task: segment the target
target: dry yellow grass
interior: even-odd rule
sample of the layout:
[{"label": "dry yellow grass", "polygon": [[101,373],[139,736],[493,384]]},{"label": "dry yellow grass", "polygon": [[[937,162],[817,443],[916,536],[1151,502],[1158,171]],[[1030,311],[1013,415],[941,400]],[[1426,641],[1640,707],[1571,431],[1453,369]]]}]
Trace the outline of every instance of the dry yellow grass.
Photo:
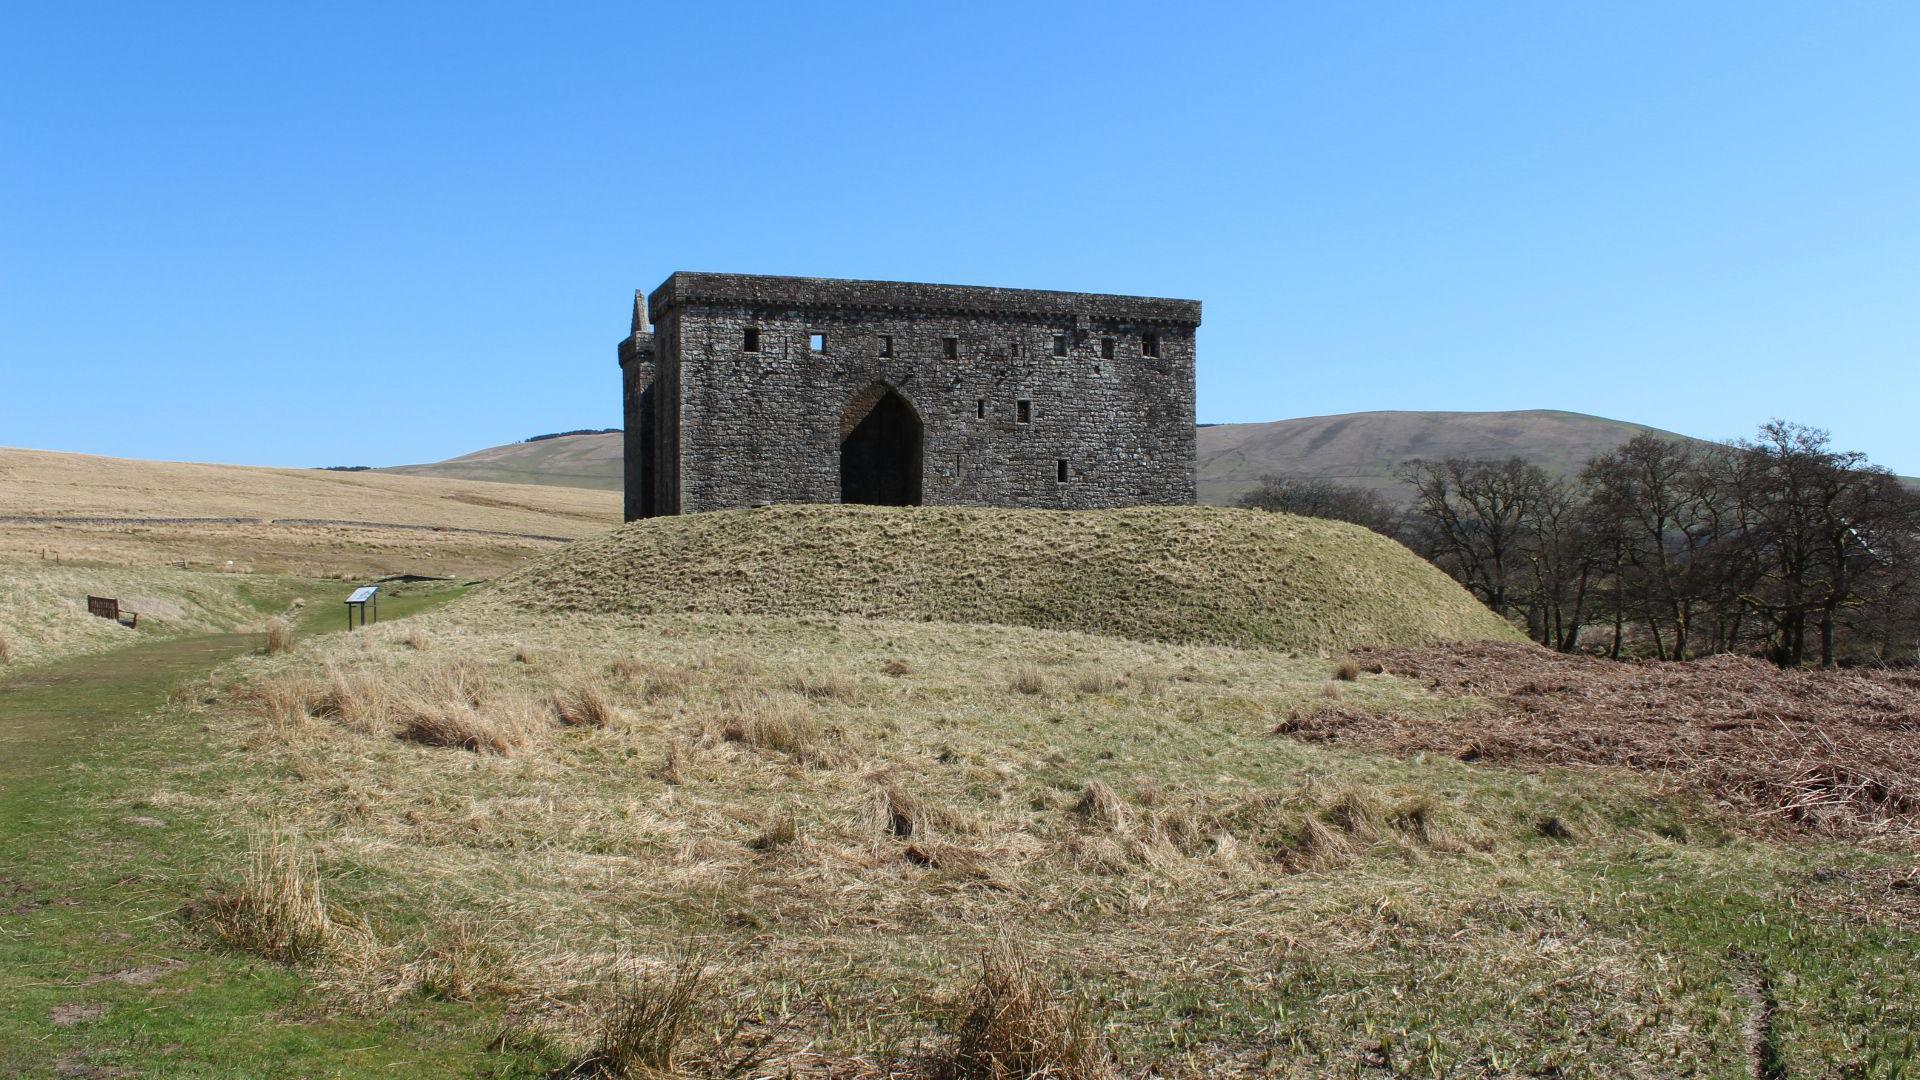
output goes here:
[{"label": "dry yellow grass", "polygon": [[[1612,772],[1513,773],[1434,754],[1389,758],[1294,739],[1325,709],[1391,714],[1403,723],[1464,724],[1486,707],[1389,674],[1328,679],[1330,657],[1367,634],[1497,632],[1450,583],[1430,593],[1404,551],[1348,532],[1212,511],[1008,516],[1019,543],[1053,544],[1046,558],[988,550],[975,513],[791,508],[635,526],[515,577],[484,599],[238,663],[218,692],[180,701],[218,752],[179,764],[179,802],[237,831],[283,825],[305,840],[343,923],[379,928],[380,941],[320,960],[315,974],[351,1001],[482,995],[514,1034],[600,1073],[718,1068],[724,1051],[766,1056],[768,1073],[865,1076],[944,1064],[950,1076],[1255,1075],[1733,1075],[1743,1067],[1736,1000],[1725,992],[1729,946],[1764,951],[1796,980],[1789,1015],[1811,1062],[1916,1019],[1910,944],[1805,917],[1798,890],[1825,864],[1868,858],[1850,847],[1777,847],[1730,830],[1723,812]],[[734,950],[700,981],[724,1016],[690,1008],[670,973],[687,945]],[[1088,566],[1089,586],[1162,586],[1160,600],[1077,595],[1072,575]],[[855,614],[778,613],[834,588]],[[484,955],[446,925],[458,918],[487,927]],[[946,576],[980,558],[1014,577]],[[672,550],[683,569],[652,567],[636,552]],[[754,603],[753,615],[666,609]],[[909,552],[952,565],[874,564]],[[1070,630],[972,621],[1072,622]]]},{"label": "dry yellow grass", "polygon": [[577,544],[501,579],[493,588],[462,601],[501,613],[534,610],[638,615],[688,611],[785,617],[824,614],[1042,627],[1152,640],[1199,641],[1319,652],[1372,644],[1520,638],[1443,573],[1402,546],[1354,525],[1270,513],[1205,507],[1172,507],[1072,512],[930,507],[780,506],[641,521]]},{"label": "dry yellow grass", "polygon": [[[1632,915],[1682,882],[1765,891],[1752,844],[1680,844],[1639,824],[1662,811],[1642,789],[1609,776],[1545,780],[1434,758],[1408,764],[1272,737],[1278,718],[1319,707],[1325,659],[1017,628],[844,619],[699,616],[537,618],[509,627],[451,608],[424,618],[432,649],[411,650],[399,625],[304,644],[296,657],[245,660],[245,681],[312,697],[309,721],[285,726],[230,692],[211,709],[224,753],[206,763],[204,810],[241,829],[286,814],[313,846],[334,899],[374,926],[476,919],[488,927],[488,958],[456,994],[492,993],[522,1023],[584,1056],[605,1044],[604,973],[631,957],[668,958],[686,941],[756,943],[711,974],[718,994],[756,1017],[751,1029],[776,1066],[831,1060],[875,1064],[920,1045],[942,1060],[1015,1063],[1055,1052],[1096,1071],[1107,1039],[1131,1068],[1158,1061],[1169,1073],[1193,1046],[1220,1072],[1314,1076],[1385,1050],[1403,1070],[1430,1051],[1459,1069],[1475,1058],[1546,1066],[1579,1045],[1582,1075],[1662,1072],[1662,1062],[1721,1059],[1726,1020],[1703,972],[1725,956],[1707,943],[1683,959]],[[371,704],[372,687],[491,723],[525,723],[512,754],[471,753],[407,741],[408,706]],[[329,980],[439,996],[455,975],[424,961],[445,934],[396,931],[371,961],[329,970]],[[1386,675],[1346,684],[1345,707],[1443,716],[1476,707]],[[1113,672],[1100,694],[1022,694],[1009,683],[1036,660],[1050,670]],[[623,714],[619,724],[561,724],[544,702],[587,683]],[[1051,974],[998,979],[993,993],[978,989],[979,956],[1004,936]],[[995,1029],[978,1004],[1018,1000],[1045,1015]],[[1665,867],[1652,889],[1606,878],[1608,865]],[[1583,823],[1570,840],[1542,835],[1546,818]],[[1514,1025],[1513,986],[1531,987],[1526,1023]],[[1695,835],[1715,834],[1712,815],[1695,809]]]},{"label": "dry yellow grass", "polygon": [[[430,530],[462,529],[571,538],[599,532],[619,524],[619,494],[612,492],[360,473],[146,461],[0,448],[0,557],[137,565],[174,564],[188,568],[287,573],[313,577],[411,572],[447,576],[485,576],[503,571],[557,545],[551,542]],[[246,523],[130,524],[11,522],[12,517],[141,519],[236,518]],[[430,527],[400,530],[267,524],[275,519],[318,519]]]},{"label": "dry yellow grass", "polygon": [[215,517],[334,519],[403,523],[578,537],[618,524],[621,504],[617,493],[537,485],[515,485],[361,473],[135,460],[34,450],[0,449],[0,516]]},{"label": "dry yellow grass", "polygon": [[[265,619],[254,599],[281,593],[292,595],[296,583],[275,577],[249,577],[183,571],[164,567],[76,567],[40,562],[0,562],[0,638],[7,642],[13,663],[27,664],[107,650],[159,636],[261,628]],[[139,613],[138,630],[88,613],[86,599],[89,594],[117,598],[124,609]]]}]

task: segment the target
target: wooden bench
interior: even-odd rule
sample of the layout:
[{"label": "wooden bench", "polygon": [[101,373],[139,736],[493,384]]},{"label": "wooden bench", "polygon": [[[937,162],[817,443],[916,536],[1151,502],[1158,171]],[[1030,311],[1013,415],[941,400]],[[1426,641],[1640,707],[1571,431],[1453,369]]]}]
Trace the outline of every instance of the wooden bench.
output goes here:
[{"label": "wooden bench", "polygon": [[128,610],[122,609],[117,599],[89,595],[87,599],[89,614],[114,620],[137,630],[138,613]]}]

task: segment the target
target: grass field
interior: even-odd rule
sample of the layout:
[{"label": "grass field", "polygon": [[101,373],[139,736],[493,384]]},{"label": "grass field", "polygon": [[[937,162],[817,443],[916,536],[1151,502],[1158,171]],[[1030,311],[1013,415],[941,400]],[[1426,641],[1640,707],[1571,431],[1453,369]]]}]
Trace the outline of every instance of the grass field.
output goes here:
[{"label": "grass field", "polygon": [[644,521],[579,544],[508,576],[475,603],[493,604],[504,619],[514,610],[638,615],[686,612],[796,616],[816,613],[1077,630],[1141,639],[1251,645],[1318,653],[1365,644],[1412,644],[1440,640],[1517,640],[1517,635],[1438,570],[1398,544],[1352,525],[1252,511],[1194,507],[1072,512],[934,508],[781,506]]},{"label": "grass field", "polygon": [[[526,610],[528,583],[597,566],[606,595],[628,599],[653,585],[608,550],[643,551],[634,532],[688,526],[656,521],[587,545],[430,613],[350,635],[305,636],[290,654],[242,656],[21,797],[59,817],[31,816],[0,872],[30,907],[0,923],[17,1004],[0,1010],[0,1064],[28,1075],[75,1067],[212,1075],[585,1075],[753,1075],[886,1076],[1912,1076],[1920,1021],[1920,922],[1894,885],[1915,865],[1911,830],[1784,831],[1735,805],[1622,768],[1500,768],[1421,750],[1383,754],[1298,738],[1300,721],[1331,709],[1464,733],[1497,702],[1348,664],[1338,653],[1172,641],[1152,617],[1083,611],[1084,631],[992,624],[902,590],[898,617],[616,610]],[[807,547],[776,525],[734,559],[752,569],[778,551],[796,596],[837,577],[827,551],[881,544],[887,512],[842,512],[836,523],[787,512],[831,543]],[[1082,567],[1106,548],[1084,543],[1057,548]],[[1297,556],[1339,537],[1288,533]]]},{"label": "grass field", "polygon": [[[0,558],[87,564],[161,565],[232,572],[267,572],[309,577],[411,573],[465,577],[488,577],[560,545],[528,537],[576,538],[612,528],[620,519],[619,496],[611,492],[355,473],[140,461],[38,451],[0,449]],[[270,524],[282,520],[372,523],[403,528]]]}]

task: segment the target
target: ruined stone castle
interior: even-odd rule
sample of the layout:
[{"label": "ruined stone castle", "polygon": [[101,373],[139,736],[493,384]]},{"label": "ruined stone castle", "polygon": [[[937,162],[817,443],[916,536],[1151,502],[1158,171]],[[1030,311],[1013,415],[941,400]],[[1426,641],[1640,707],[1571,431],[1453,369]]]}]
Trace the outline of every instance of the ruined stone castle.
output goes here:
[{"label": "ruined stone castle", "polygon": [[619,346],[625,401],[625,518],[792,502],[1083,508],[1194,502],[1195,340],[1202,305],[1188,300],[928,284],[677,272],[649,295],[636,295],[630,335]]}]

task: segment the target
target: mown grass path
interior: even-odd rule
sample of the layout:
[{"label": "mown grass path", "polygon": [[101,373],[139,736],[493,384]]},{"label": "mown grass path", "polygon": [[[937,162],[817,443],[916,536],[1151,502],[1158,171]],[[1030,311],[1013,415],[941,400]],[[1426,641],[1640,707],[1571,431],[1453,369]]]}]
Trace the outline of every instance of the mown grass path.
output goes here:
[{"label": "mown grass path", "polygon": [[[179,918],[182,900],[199,892],[233,840],[214,834],[195,815],[171,809],[164,792],[149,789],[166,762],[200,752],[194,723],[160,709],[175,686],[203,677],[220,664],[261,646],[259,634],[223,634],[160,641],[28,669],[0,682],[0,1077],[123,1076],[235,1077],[496,1074],[511,1063],[481,1059],[471,1037],[453,1039],[454,1025],[420,1008],[379,1022],[333,1016],[285,969],[205,945]],[[335,614],[332,603],[310,605],[303,629],[324,630]],[[452,595],[444,594],[388,605],[387,617],[407,614]],[[325,586],[314,598],[337,602],[338,586]]]}]

